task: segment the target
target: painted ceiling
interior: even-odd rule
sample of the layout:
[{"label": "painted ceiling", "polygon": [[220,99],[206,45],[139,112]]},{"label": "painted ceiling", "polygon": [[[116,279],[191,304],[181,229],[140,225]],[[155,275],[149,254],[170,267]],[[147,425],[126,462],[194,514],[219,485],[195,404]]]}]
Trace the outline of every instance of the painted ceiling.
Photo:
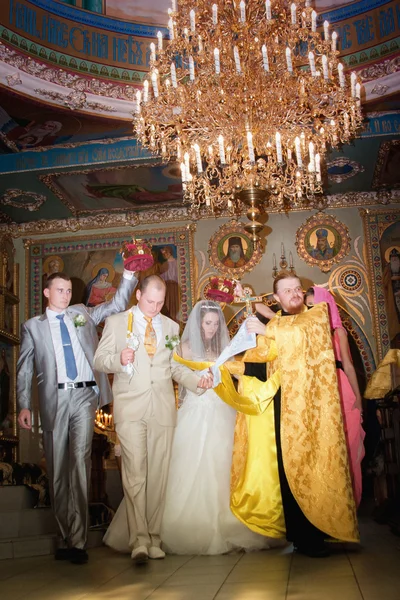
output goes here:
[{"label": "painted ceiling", "polygon": [[[1,0],[0,12],[0,228],[22,233],[36,229],[43,222],[81,221],[94,227],[105,215],[115,225],[128,213],[132,223],[199,217],[183,204],[180,174],[176,164],[165,165],[138,145],[132,134],[133,97],[147,72],[149,45],[160,29],[165,35],[169,0],[98,0],[84,4],[93,10],[82,10],[82,0]],[[328,155],[325,195],[331,207],[399,202],[400,196],[400,0],[345,2],[338,0],[316,0],[315,7],[320,14],[319,23],[327,17],[340,36],[342,61],[362,78],[364,89],[363,99],[365,126],[354,143]]]}]

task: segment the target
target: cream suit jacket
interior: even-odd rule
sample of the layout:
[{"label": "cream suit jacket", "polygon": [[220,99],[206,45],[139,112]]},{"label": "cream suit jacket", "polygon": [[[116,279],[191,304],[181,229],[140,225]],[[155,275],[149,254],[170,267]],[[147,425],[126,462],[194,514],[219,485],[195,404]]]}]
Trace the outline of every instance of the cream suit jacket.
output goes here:
[{"label": "cream suit jacket", "polygon": [[[129,311],[108,317],[101,340],[94,357],[94,365],[96,370],[115,374],[112,388],[114,400],[113,413],[115,423],[126,421],[139,421],[144,415],[151,404],[157,421],[161,426],[175,426],[177,415],[172,379],[176,381],[191,391],[197,392],[198,376],[188,368],[173,361],[173,351],[165,346],[166,336],[170,337],[179,333],[179,326],[169,318],[161,315],[162,323],[162,338],[157,346],[157,350],[153,358],[149,357],[142,340],[138,349],[135,353],[134,370],[133,375],[126,373],[120,361],[120,355],[122,350],[127,347],[126,341]],[[133,332],[138,333],[133,322]]]}]

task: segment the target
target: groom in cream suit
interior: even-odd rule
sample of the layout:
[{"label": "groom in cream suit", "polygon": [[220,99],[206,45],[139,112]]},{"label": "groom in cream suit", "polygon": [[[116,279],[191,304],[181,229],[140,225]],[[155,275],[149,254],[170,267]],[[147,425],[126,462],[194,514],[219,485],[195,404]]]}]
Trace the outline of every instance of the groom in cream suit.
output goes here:
[{"label": "groom in cream suit", "polygon": [[19,426],[25,429],[31,429],[31,400],[32,380],[36,369],[39,400],[39,408],[47,469],[49,477],[52,506],[66,547],[58,549],[55,556],[57,560],[68,560],[79,565],[88,561],[88,556],[85,549],[88,529],[88,495],[90,480],[91,448],[96,408],[112,402],[111,391],[107,376],[94,368],[93,361],[95,351],[98,345],[98,333],[96,327],[107,317],[114,313],[125,310],[138,280],[131,271],[124,270],[119,286],[112,300],[92,308],[80,304],[69,307],[72,293],[72,282],[66,273],[54,273],[48,277],[43,292],[49,303],[44,314],[30,319],[22,325],[20,353],[17,368],[17,399],[20,412],[18,418]]},{"label": "groom in cream suit", "polygon": [[[160,531],[173,435],[176,422],[176,411],[173,379],[190,390],[199,393],[212,386],[212,379],[207,377],[200,378],[188,368],[175,362],[172,357],[173,351],[166,346],[167,338],[178,334],[179,326],[172,320],[160,314],[165,300],[166,286],[160,277],[154,275],[145,278],[136,293],[138,304],[130,310],[108,318],[101,341],[95,355],[94,363],[97,370],[113,374],[114,420],[122,451],[122,477],[129,529],[129,544],[132,551],[132,559],[137,563],[145,562],[148,558],[159,559],[165,556],[161,548]],[[136,351],[126,346],[128,325],[132,320],[133,315],[132,331],[140,341]]]}]

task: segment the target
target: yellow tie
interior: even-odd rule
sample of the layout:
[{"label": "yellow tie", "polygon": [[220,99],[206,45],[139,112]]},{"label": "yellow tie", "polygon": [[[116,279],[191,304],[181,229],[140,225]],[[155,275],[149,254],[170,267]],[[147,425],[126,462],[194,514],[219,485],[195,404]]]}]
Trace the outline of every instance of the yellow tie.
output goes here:
[{"label": "yellow tie", "polygon": [[157,347],[157,339],[155,331],[152,324],[152,318],[144,316],[144,317],[147,322],[145,333],[144,342],[145,347],[149,357],[153,357],[156,351]]}]

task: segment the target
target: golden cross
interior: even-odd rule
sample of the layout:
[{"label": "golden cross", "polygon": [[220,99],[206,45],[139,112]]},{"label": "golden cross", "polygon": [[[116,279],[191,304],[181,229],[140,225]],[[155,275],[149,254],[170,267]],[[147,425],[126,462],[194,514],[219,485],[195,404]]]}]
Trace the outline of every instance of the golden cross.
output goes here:
[{"label": "golden cross", "polygon": [[250,290],[245,285],[244,290],[244,296],[242,297],[235,297],[234,303],[243,302],[246,304],[245,314],[247,318],[253,314],[254,314],[252,308],[252,302],[262,302],[262,297],[260,296],[251,296],[250,294]]}]

